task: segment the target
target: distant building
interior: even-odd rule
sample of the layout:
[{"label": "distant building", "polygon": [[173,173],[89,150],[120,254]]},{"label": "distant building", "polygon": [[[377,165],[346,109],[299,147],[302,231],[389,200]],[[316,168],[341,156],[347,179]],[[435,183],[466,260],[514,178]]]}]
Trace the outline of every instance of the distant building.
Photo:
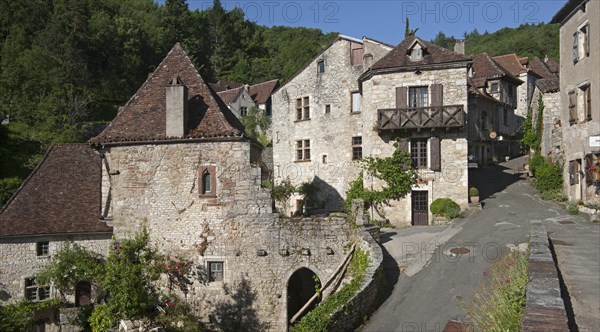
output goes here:
[{"label": "distant building", "polygon": [[271,96],[275,90],[280,87],[279,80],[276,79],[252,85],[249,88],[249,93],[259,109],[263,111],[266,116],[271,117],[272,115],[272,105]]},{"label": "distant building", "polygon": [[241,118],[247,115],[249,110],[256,105],[249,93],[248,87],[249,86],[245,85],[240,87],[222,91],[217,92],[218,95],[228,107],[236,116],[237,118]]},{"label": "distant building", "polygon": [[560,85],[561,107],[562,143],[564,166],[565,192],[571,200],[578,200],[600,202],[600,174],[596,169],[600,164],[600,93],[600,37],[600,1],[580,0],[569,0],[552,19],[552,23],[560,23]]}]

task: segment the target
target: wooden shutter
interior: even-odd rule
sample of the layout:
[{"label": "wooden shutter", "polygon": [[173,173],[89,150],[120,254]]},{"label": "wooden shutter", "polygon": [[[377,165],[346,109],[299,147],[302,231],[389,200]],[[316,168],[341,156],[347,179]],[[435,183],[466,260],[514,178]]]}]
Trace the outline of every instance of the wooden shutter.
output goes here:
[{"label": "wooden shutter", "polygon": [[430,166],[431,170],[436,171],[441,171],[441,142],[440,138],[436,137],[431,137],[430,140]]},{"label": "wooden shutter", "polygon": [[579,175],[578,177],[578,171],[577,162],[573,160],[569,162],[569,179],[570,185],[573,185],[578,184],[579,180],[578,182]]},{"label": "wooden shutter", "polygon": [[570,123],[573,123],[577,121],[577,96],[574,90],[568,93],[569,109],[569,119]]},{"label": "wooden shutter", "polygon": [[578,52],[579,54],[578,47],[578,32],[575,32],[573,35],[573,61],[575,64],[578,60]]},{"label": "wooden shutter", "polygon": [[408,91],[407,87],[397,87],[396,90],[396,108],[401,109],[405,109],[408,107],[407,98]]},{"label": "wooden shutter", "polygon": [[590,33],[590,28],[588,24],[586,27],[585,33],[586,31],[585,38],[585,48],[586,56],[589,56],[590,52],[590,37],[589,39]]},{"label": "wooden shutter", "polygon": [[432,84],[431,87],[431,106],[434,107],[438,107],[443,106],[443,85],[441,84]]}]

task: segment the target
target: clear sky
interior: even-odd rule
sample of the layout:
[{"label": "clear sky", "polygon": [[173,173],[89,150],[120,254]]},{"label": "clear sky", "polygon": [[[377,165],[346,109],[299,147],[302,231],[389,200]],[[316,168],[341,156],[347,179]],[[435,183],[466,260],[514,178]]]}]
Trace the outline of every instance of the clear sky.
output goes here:
[{"label": "clear sky", "polygon": [[[248,19],[267,26],[279,25],[321,28],[325,32],[336,32],[359,38],[366,36],[395,45],[403,39],[405,28],[405,18],[408,17],[412,29],[419,28],[417,35],[427,40],[433,39],[440,30],[448,36],[453,35],[460,39],[465,31],[472,31],[475,27],[481,33],[486,31],[493,32],[504,27],[515,27],[525,23],[534,23],[549,22],[555,13],[565,4],[567,0],[532,0],[466,1],[433,1],[359,0],[318,1],[314,0],[279,1],[269,0],[247,1],[243,0],[222,0],[223,6],[229,10],[235,7],[242,8]],[[212,0],[188,0],[190,9],[202,9],[212,6]]]}]

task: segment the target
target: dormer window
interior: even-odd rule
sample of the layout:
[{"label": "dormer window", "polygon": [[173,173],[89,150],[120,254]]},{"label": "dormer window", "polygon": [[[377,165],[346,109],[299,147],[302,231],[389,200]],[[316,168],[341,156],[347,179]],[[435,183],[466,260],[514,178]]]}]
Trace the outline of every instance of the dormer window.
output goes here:
[{"label": "dormer window", "polygon": [[413,61],[418,61],[422,60],[423,56],[423,49],[421,45],[417,41],[411,49],[410,52],[410,60]]}]

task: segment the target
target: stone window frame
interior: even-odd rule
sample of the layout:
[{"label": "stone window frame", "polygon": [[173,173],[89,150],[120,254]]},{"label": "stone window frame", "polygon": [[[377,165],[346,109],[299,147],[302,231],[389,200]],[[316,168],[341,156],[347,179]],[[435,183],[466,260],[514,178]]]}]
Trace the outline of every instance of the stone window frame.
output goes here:
[{"label": "stone window frame", "polygon": [[310,120],[310,96],[303,96],[295,99],[295,120],[296,122]]},{"label": "stone window frame", "polygon": [[51,298],[51,290],[50,285],[39,285],[37,282],[37,278],[33,276],[24,278],[23,291],[23,297],[27,300],[34,302],[44,301]]},{"label": "stone window frame", "polygon": [[358,160],[362,159],[363,155],[362,146],[363,143],[362,136],[358,135],[352,137],[352,160]]},{"label": "stone window frame", "polygon": [[[217,188],[216,177],[217,173],[216,170],[216,166],[212,165],[204,165],[199,168],[198,173],[198,181],[199,197],[217,197]],[[207,174],[210,176],[210,180],[209,187],[210,191],[205,191],[205,177]]]},{"label": "stone window frame", "polygon": [[355,91],[351,91],[350,93],[351,113],[352,114],[359,114],[361,113],[360,104],[360,99],[361,95],[359,91],[357,90]]},{"label": "stone window frame", "polygon": [[579,25],[575,34],[577,35],[576,40],[578,45],[577,48],[577,61],[581,60],[587,57],[589,57],[590,53],[590,49],[589,32],[590,28],[588,19],[585,22]]},{"label": "stone window frame", "polygon": [[325,60],[323,59],[321,59],[317,61],[317,74],[323,74],[325,71]]},{"label": "stone window frame", "polygon": [[50,256],[50,245],[49,241],[38,241],[40,242],[36,242],[36,257],[45,258]]},{"label": "stone window frame", "polygon": [[325,114],[328,115],[331,113],[331,104],[326,104],[325,107]]},{"label": "stone window frame", "polygon": [[300,140],[295,140],[295,151],[296,153],[295,158],[296,162],[310,162],[311,160],[311,146],[310,139],[298,139]]},{"label": "stone window frame", "polygon": [[591,94],[591,82],[587,81],[578,86],[578,90],[582,93],[577,93],[581,96],[583,116],[583,121],[592,121]]}]

